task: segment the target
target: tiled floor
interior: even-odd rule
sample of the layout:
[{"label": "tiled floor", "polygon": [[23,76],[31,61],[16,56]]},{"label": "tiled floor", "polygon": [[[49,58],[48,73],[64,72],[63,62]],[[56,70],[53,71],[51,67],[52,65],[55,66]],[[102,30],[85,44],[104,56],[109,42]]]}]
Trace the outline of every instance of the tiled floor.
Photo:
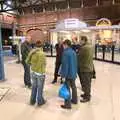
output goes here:
[{"label": "tiled floor", "polygon": [[[58,91],[60,84],[53,85],[50,83],[53,78],[54,64],[55,61],[54,58],[48,58],[47,61],[47,74],[44,92],[47,101],[46,105],[42,106],[43,107],[31,106],[29,104],[29,98],[31,90],[24,88],[23,79],[23,70],[22,66],[11,61],[7,62],[7,59],[5,63],[5,67],[6,77],[7,81],[3,82],[0,83],[0,87],[10,88],[10,89],[0,103],[0,120],[51,120],[49,119],[56,120],[120,120],[120,89],[120,66],[106,63],[102,62],[95,61],[95,65],[97,74],[97,79],[92,81],[92,99],[90,103],[86,103],[84,104],[79,102],[78,106],[74,104],[72,110],[64,110],[60,108],[60,105],[64,102],[58,96]],[[80,91],[80,86],[79,79],[76,80],[78,91],[78,95],[80,94],[81,90]]]}]

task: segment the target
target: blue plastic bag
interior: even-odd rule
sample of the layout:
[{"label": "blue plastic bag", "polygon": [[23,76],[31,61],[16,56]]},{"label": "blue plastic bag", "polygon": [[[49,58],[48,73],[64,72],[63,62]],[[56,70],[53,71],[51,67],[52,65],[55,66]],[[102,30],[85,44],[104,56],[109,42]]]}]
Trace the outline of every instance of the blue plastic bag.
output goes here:
[{"label": "blue plastic bag", "polygon": [[70,97],[70,91],[68,89],[66,84],[65,83],[60,87],[59,92],[59,97],[64,98],[62,99],[68,100]]}]

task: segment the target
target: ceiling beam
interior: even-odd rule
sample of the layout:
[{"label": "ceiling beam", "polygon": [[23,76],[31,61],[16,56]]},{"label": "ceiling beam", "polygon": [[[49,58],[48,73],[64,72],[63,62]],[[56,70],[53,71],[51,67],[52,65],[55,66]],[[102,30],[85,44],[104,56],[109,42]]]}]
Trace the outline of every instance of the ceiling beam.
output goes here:
[{"label": "ceiling beam", "polygon": [[8,7],[13,8],[14,6],[9,4],[6,2],[3,3]]},{"label": "ceiling beam", "polygon": [[43,0],[39,0],[42,2],[40,3],[44,3],[44,1]]},{"label": "ceiling beam", "polygon": [[40,0],[36,0],[33,4],[33,5],[37,5],[35,4],[41,1]]}]

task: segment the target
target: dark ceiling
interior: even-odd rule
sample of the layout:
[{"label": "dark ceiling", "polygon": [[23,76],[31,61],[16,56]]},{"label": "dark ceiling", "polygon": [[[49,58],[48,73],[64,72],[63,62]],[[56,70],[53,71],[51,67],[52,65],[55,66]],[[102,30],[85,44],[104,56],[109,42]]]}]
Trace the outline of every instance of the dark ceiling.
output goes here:
[{"label": "dark ceiling", "polygon": [[29,10],[29,12],[36,12],[49,11],[53,11],[62,9],[73,8],[87,7],[100,6],[105,5],[120,4],[120,0],[0,0],[0,4],[1,4],[0,8],[0,12],[13,11],[17,12],[18,14],[22,14]]}]

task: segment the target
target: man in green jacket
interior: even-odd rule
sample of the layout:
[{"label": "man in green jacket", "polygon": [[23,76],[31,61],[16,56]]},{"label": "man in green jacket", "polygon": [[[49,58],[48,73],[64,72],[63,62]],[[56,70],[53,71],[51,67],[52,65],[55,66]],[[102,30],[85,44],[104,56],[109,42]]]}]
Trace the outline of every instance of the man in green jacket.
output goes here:
[{"label": "man in green jacket", "polygon": [[30,100],[30,104],[33,105],[36,103],[36,99],[37,99],[37,103],[39,106],[45,104],[45,101],[43,95],[43,90],[45,78],[45,74],[46,62],[46,58],[44,53],[41,47],[42,47],[41,44],[40,40],[39,42],[38,40],[36,43],[37,48],[33,49],[29,54],[26,60],[26,63],[30,65],[31,66],[32,76],[32,80],[33,82],[32,87],[32,91]]},{"label": "man in green jacket", "polygon": [[91,80],[93,76],[92,77],[93,73],[93,68],[94,70],[93,61],[93,49],[91,44],[87,42],[89,41],[88,40],[86,36],[82,36],[81,39],[80,44],[81,46],[78,53],[78,74],[79,76],[82,89],[82,91],[85,93],[80,96],[84,99],[80,100],[80,102],[86,102],[90,101],[91,95]]}]

